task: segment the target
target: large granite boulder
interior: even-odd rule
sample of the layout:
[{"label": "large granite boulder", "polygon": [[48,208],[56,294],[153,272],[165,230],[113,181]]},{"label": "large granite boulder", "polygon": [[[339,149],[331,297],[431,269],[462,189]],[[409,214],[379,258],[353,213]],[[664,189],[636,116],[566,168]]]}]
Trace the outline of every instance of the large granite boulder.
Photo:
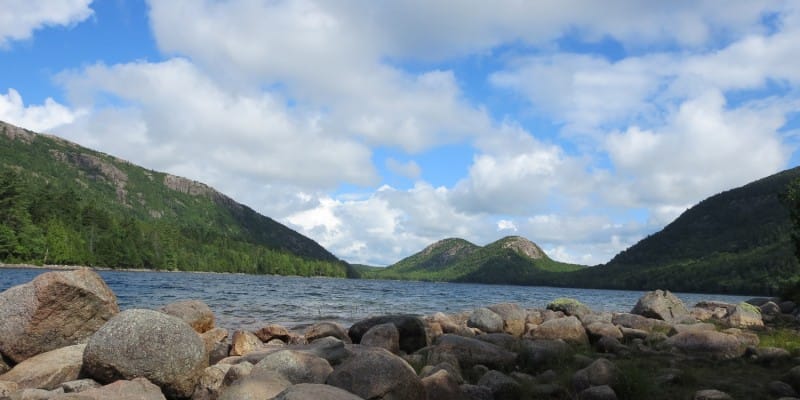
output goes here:
[{"label": "large granite boulder", "polygon": [[346,343],[351,343],[351,340],[347,333],[347,330],[341,325],[335,322],[323,321],[314,324],[307,329],[304,334],[305,338],[308,342],[312,342],[315,340],[326,337],[334,337]]},{"label": "large granite boulder", "polygon": [[108,383],[116,380],[143,377],[158,385],[169,398],[187,398],[191,396],[195,385],[209,363],[202,339],[190,326],[180,319],[153,310],[133,309],[124,311],[110,320],[91,337],[84,352],[84,371],[92,378],[102,383]]},{"label": "large granite boulder", "polygon": [[250,376],[236,381],[232,384],[221,391],[218,400],[259,400],[272,399],[291,386],[291,382],[279,375],[273,375],[271,376]]},{"label": "large granite boulder", "polygon": [[697,331],[684,331],[668,338],[664,343],[690,356],[699,356],[717,359],[728,359],[742,356],[745,352],[747,346],[738,338],[734,335],[721,332],[696,330]]},{"label": "large granite boulder", "polygon": [[584,327],[578,318],[574,316],[559,318],[546,321],[531,331],[531,336],[535,339],[545,339],[549,340],[560,339],[573,344],[589,344],[588,336]]},{"label": "large granite boulder", "polygon": [[256,364],[251,372],[250,376],[273,375],[279,375],[293,384],[306,383],[312,383],[321,384],[325,382],[333,369],[325,359],[314,355],[295,350],[290,350],[282,350],[269,354]]},{"label": "large granite boulder", "polygon": [[641,315],[650,318],[660,319],[672,323],[682,322],[688,318],[690,318],[689,311],[680,299],[668,291],[656,290],[647,293],[639,299],[637,303],[630,313]]},{"label": "large granite boulder", "polygon": [[119,380],[105,386],[90,389],[76,393],[70,393],[48,397],[51,400],[155,400],[167,400],[159,387],[150,382],[144,378],[136,378],[131,380]]},{"label": "large granite boulder", "polygon": [[366,347],[351,344],[351,356],[335,367],[327,380],[327,384],[338,387],[366,399],[407,400],[426,400],[426,395],[422,382],[414,370],[406,361],[382,348]]},{"label": "large granite boulder", "polygon": [[586,367],[578,371],[573,375],[572,382],[573,387],[576,392],[580,392],[593,386],[601,386],[603,385],[614,386],[619,378],[620,374],[619,370],[614,363],[604,358],[599,358]]},{"label": "large granite boulder", "polygon": [[761,310],[757,307],[745,302],[738,303],[728,317],[727,320],[730,326],[737,328],[763,328],[764,324],[762,319]]},{"label": "large granite boulder", "polygon": [[499,371],[491,370],[481,376],[477,383],[480,386],[489,388],[494,400],[513,400],[520,399],[522,395],[522,385],[509,376]]},{"label": "large granite boulder", "polygon": [[441,369],[421,379],[425,390],[428,399],[445,400],[460,400],[465,398],[464,394],[461,390],[458,379],[453,377],[447,370]]},{"label": "large granite boulder", "polygon": [[488,308],[481,307],[474,310],[467,322],[467,327],[476,328],[487,333],[497,333],[503,331],[503,320],[501,316]]},{"label": "large granite boulder", "polygon": [[9,381],[17,383],[19,388],[34,388],[50,390],[54,389],[64,382],[77,380],[82,367],[82,360],[85,344],[80,344],[65,347],[36,355],[18,364],[8,372],[0,376],[0,381]]},{"label": "large granite boulder", "polygon": [[275,397],[274,400],[358,400],[362,400],[362,398],[342,389],[333,386],[321,384],[298,384],[288,388]]},{"label": "large granite boulder", "polygon": [[235,330],[231,339],[231,343],[230,356],[242,356],[265,347],[263,343],[254,333],[242,330]]},{"label": "large granite boulder", "polygon": [[38,354],[83,342],[111,318],[119,312],[115,296],[98,274],[90,269],[84,268],[72,271],[48,272],[37,276],[33,281],[10,288],[0,294],[0,353],[17,363]]},{"label": "large granite boulder", "polygon": [[612,317],[612,323],[621,327],[644,331],[649,333],[654,331],[667,333],[671,329],[672,324],[660,319],[650,318],[635,314],[627,313],[614,313]]},{"label": "large granite boulder", "polygon": [[547,305],[547,310],[560,311],[569,316],[575,316],[581,319],[592,313],[591,309],[579,301],[571,298],[557,298]]},{"label": "large granite boulder", "polygon": [[163,313],[177,317],[189,324],[196,332],[201,333],[207,332],[215,327],[215,318],[212,310],[203,302],[199,300],[187,300],[168,304],[159,310]]},{"label": "large granite boulder", "polygon": [[400,349],[410,354],[428,345],[428,338],[423,321],[418,317],[411,315],[388,315],[369,318],[358,322],[350,327],[348,334],[353,343],[360,343],[362,337],[372,326],[388,323],[394,324],[398,330],[400,335]]},{"label": "large granite boulder", "polygon": [[361,344],[365,346],[380,347],[398,355],[400,351],[399,344],[399,332],[393,323],[387,323],[385,324],[376,325],[371,328],[362,336]]},{"label": "large granite boulder", "polygon": [[480,364],[499,369],[506,368],[515,362],[516,356],[514,353],[507,351],[496,345],[476,339],[449,334],[446,334],[439,337],[432,351],[432,358],[441,358],[441,354],[448,354],[454,356],[462,368],[468,368],[472,366]]},{"label": "large granite boulder", "polygon": [[514,303],[502,303],[500,304],[496,304],[488,307],[490,310],[496,313],[502,318],[503,324],[503,331],[510,334],[518,337],[523,335],[525,331],[525,327],[527,312]]},{"label": "large granite boulder", "polygon": [[226,376],[232,367],[230,364],[217,364],[206,368],[202,374],[197,385],[196,385],[192,396],[192,400],[215,400],[219,395],[219,393],[225,381]]}]

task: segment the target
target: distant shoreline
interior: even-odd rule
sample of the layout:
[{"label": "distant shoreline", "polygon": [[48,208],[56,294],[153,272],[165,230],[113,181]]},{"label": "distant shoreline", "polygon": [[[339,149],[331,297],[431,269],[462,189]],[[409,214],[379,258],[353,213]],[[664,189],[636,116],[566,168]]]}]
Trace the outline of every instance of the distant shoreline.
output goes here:
[{"label": "distant shoreline", "polygon": [[223,272],[199,271],[162,270],[139,268],[120,268],[100,267],[71,265],[44,265],[20,264],[12,264],[0,263],[0,269],[32,269],[51,270],[66,271],[87,268],[97,271],[109,271],[132,272],[155,272],[174,273],[178,272],[193,273],[224,274],[235,274],[237,273]]}]

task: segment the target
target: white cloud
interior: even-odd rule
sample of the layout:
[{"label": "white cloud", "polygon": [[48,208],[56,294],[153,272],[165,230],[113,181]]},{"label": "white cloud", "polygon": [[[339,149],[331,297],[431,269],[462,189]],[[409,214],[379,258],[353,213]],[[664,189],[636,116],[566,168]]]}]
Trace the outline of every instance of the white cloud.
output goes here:
[{"label": "white cloud", "polygon": [[497,221],[497,230],[498,232],[505,231],[510,231],[515,232],[518,230],[514,222],[515,221],[502,219]]},{"label": "white cloud", "polygon": [[2,4],[2,12],[0,12],[0,50],[14,40],[22,40],[30,38],[35,30],[48,26],[69,26],[83,21],[90,17],[93,13],[90,7],[92,0],[5,0]]},{"label": "white cloud", "polygon": [[387,158],[386,163],[387,168],[392,172],[398,175],[411,179],[415,179],[419,178],[422,172],[420,167],[415,161],[411,160],[404,163],[397,160],[393,158]]},{"label": "white cloud", "polygon": [[48,132],[54,128],[73,122],[80,113],[69,108],[55,101],[51,98],[47,98],[43,105],[25,105],[21,96],[15,89],[9,88],[6,95],[0,94],[0,120],[35,131],[42,132]]}]

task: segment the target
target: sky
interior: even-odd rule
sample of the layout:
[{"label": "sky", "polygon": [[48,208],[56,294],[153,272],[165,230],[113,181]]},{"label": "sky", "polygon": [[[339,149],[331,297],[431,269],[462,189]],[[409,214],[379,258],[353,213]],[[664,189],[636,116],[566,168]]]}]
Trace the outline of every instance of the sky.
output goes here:
[{"label": "sky", "polygon": [[0,0],[0,120],[61,137],[149,168],[199,180],[306,235],[348,262],[387,266],[447,237],[460,237],[482,246],[510,234],[528,237],[558,261],[597,265],[658,230],[704,198],[800,164],[800,1],[733,0],[651,1],[392,0],[376,1],[322,0]]}]

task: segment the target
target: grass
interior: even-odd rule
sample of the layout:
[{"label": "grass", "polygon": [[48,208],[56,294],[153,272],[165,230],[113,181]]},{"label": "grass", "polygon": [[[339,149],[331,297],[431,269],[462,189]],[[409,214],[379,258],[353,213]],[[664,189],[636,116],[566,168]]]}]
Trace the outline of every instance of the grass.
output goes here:
[{"label": "grass", "polygon": [[800,355],[800,333],[795,329],[784,327],[778,327],[759,332],[758,333],[760,341],[760,347],[779,347],[785,349],[794,355]]}]

